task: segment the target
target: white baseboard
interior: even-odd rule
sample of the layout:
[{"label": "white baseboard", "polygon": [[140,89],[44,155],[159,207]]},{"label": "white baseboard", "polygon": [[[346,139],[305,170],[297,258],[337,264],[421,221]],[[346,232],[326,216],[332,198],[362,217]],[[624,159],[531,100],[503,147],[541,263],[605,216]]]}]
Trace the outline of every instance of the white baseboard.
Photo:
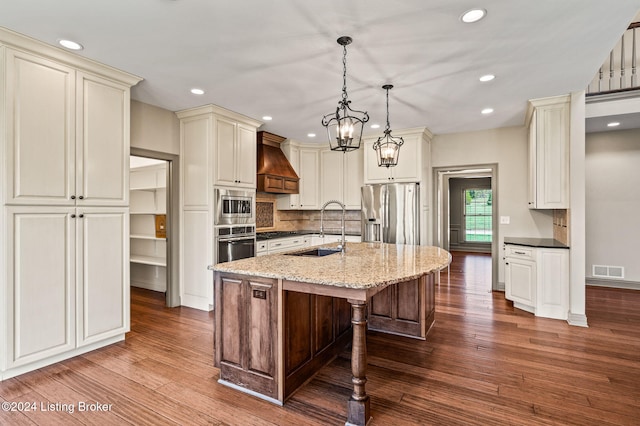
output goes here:
[{"label": "white baseboard", "polygon": [[166,292],[166,283],[155,283],[147,282],[136,280],[131,280],[130,283],[131,286],[144,289],[160,292]]},{"label": "white baseboard", "polygon": [[209,311],[213,310],[213,306],[207,298],[190,295],[184,295],[184,293],[181,297],[182,306],[184,306],[196,309],[205,311]]},{"label": "white baseboard", "polygon": [[587,276],[586,281],[587,285],[594,286],[625,289],[640,290],[640,282],[634,281],[613,280],[609,279],[606,280],[588,277]]},{"label": "white baseboard", "polygon": [[587,318],[585,314],[576,314],[569,312],[567,321],[569,325],[576,326],[584,327],[588,327]]}]

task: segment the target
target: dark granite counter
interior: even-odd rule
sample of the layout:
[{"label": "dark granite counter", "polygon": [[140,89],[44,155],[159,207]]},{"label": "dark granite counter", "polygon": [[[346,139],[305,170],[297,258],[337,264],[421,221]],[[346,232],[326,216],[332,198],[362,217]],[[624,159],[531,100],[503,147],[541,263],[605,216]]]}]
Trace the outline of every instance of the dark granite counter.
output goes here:
[{"label": "dark granite counter", "polygon": [[532,247],[549,248],[553,248],[568,249],[570,247],[554,239],[550,238],[537,238],[515,237],[504,237],[504,244],[508,244],[526,246]]},{"label": "dark granite counter", "polygon": [[[262,241],[272,239],[280,238],[293,237],[297,236],[315,234],[319,234],[319,231],[305,230],[301,230],[297,231],[278,231],[256,232],[256,241]],[[327,235],[340,235],[340,233],[333,230],[325,233]],[[345,231],[345,235],[360,236],[360,233],[346,232]]]}]

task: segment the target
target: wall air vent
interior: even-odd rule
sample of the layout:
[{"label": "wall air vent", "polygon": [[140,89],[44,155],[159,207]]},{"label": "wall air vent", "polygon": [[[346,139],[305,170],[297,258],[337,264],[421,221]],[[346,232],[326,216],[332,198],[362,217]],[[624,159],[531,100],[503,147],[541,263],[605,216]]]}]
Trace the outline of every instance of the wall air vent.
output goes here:
[{"label": "wall air vent", "polygon": [[595,265],[592,265],[592,276],[600,278],[623,279],[624,277],[624,267],[620,266]]}]

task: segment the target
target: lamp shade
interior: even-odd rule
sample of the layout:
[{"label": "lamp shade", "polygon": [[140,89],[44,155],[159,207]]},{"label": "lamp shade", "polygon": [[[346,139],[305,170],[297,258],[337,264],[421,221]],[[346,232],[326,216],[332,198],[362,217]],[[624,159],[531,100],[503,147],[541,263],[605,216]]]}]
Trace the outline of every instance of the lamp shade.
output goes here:
[{"label": "lamp shade", "polygon": [[387,123],[386,128],[384,132],[384,136],[381,137],[374,143],[373,148],[377,152],[378,166],[383,167],[389,167],[396,166],[398,162],[400,147],[403,145],[404,141],[402,137],[396,137],[392,136],[389,121],[389,91],[394,85],[387,84],[381,87],[386,90]]},{"label": "lamp shade", "polygon": [[327,130],[327,134],[331,150],[346,152],[359,149],[361,142],[362,131],[364,125],[369,119],[367,112],[352,110],[350,106],[351,101],[348,99],[346,79],[346,46],[352,42],[351,37],[343,36],[336,41],[343,47],[343,79],[342,96],[334,113],[327,114],[322,119],[322,124]]}]

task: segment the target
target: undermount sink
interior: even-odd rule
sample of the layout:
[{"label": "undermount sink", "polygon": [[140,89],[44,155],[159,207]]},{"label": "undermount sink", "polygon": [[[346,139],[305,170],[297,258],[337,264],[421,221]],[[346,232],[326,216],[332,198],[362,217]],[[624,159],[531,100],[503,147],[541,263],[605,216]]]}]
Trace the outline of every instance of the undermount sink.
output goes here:
[{"label": "undermount sink", "polygon": [[319,257],[326,256],[332,254],[341,252],[341,249],[335,248],[317,248],[315,249],[299,252],[285,253],[288,255],[296,256]]}]

